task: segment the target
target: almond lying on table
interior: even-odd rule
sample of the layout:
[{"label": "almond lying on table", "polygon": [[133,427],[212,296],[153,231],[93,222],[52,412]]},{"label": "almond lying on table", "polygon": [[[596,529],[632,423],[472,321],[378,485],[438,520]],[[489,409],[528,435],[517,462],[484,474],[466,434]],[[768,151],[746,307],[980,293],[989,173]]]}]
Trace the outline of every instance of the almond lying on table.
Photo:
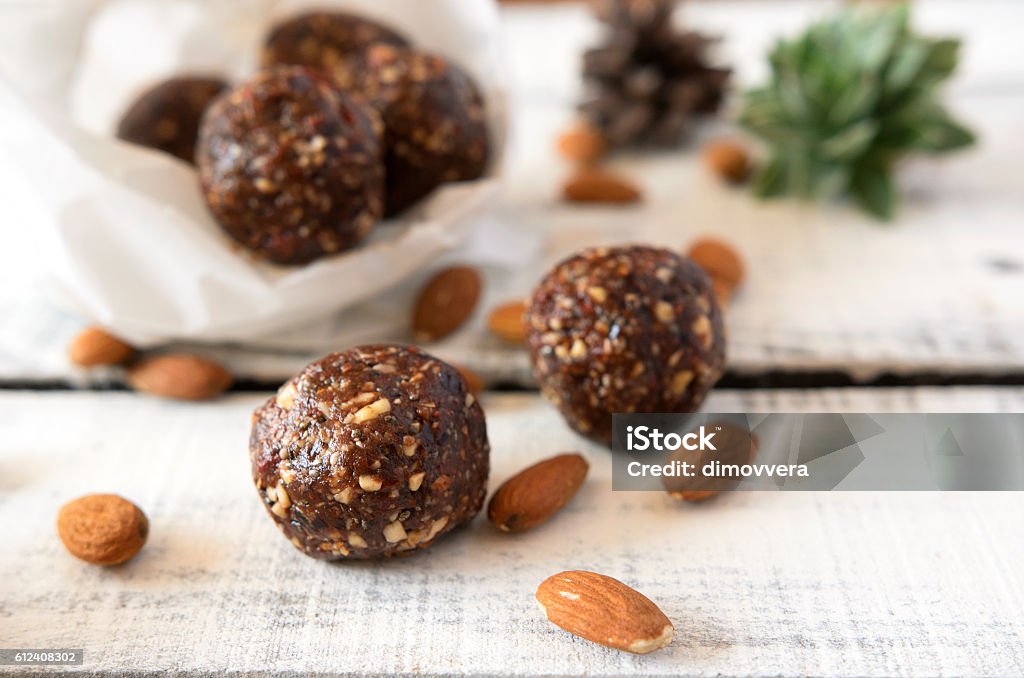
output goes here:
[{"label": "almond lying on table", "polygon": [[466,266],[456,266],[442,270],[427,282],[420,293],[413,310],[412,329],[417,339],[423,341],[434,341],[444,338],[459,329],[472,314],[477,304],[483,284],[481,275],[476,269]]},{"label": "almond lying on table", "polygon": [[69,346],[68,357],[73,364],[83,367],[107,366],[124,364],[135,355],[135,348],[112,334],[97,326],[89,326],[76,335]]},{"label": "almond lying on table", "polygon": [[464,366],[452,363],[452,365],[459,373],[465,381],[469,392],[478,397],[484,389],[485,385],[484,379],[476,372]]},{"label": "almond lying on table", "polygon": [[616,579],[593,572],[574,570],[553,575],[540,584],[536,593],[536,598],[550,621],[564,630],[590,641],[612,648],[638,654],[645,654],[666,646],[672,639],[674,628],[667,616],[648,598]]},{"label": "almond lying on table", "polygon": [[611,172],[593,167],[584,167],[569,179],[563,189],[563,196],[566,201],[580,203],[629,204],[639,202],[642,198],[642,192],[637,186],[627,179]]},{"label": "almond lying on table", "polygon": [[524,317],[528,306],[525,301],[519,300],[502,304],[493,309],[488,318],[488,327],[491,332],[507,342],[519,345],[525,345],[527,338],[527,327]]},{"label": "almond lying on table", "polygon": [[492,496],[488,506],[488,518],[496,527],[506,532],[523,532],[538,526],[547,521],[573,498],[585,480],[589,467],[587,461],[579,454],[572,453],[559,455],[534,464],[505,481]]},{"label": "almond lying on table", "polygon": [[119,496],[110,494],[94,494],[81,497],[67,503],[59,510],[57,521],[58,535],[64,545],[73,556],[91,564],[106,566],[118,565],[133,558],[144,546],[149,532],[149,523],[144,513],[133,503]]},{"label": "almond lying on table", "polygon": [[562,133],[558,139],[558,148],[562,155],[568,160],[582,164],[590,164],[599,160],[607,152],[607,144],[602,134],[591,125],[583,121],[579,121]]},{"label": "almond lying on table", "polygon": [[214,362],[197,356],[181,354],[166,354],[142,359],[130,367],[127,374],[127,381],[134,390],[161,397],[185,400],[204,400],[213,398],[221,394],[231,386],[232,376],[225,368]]},{"label": "almond lying on table", "polygon": [[727,302],[731,297],[733,293],[743,282],[745,278],[745,265],[737,251],[729,244],[719,239],[710,237],[705,237],[693,242],[686,255],[704,269],[712,280],[719,298]]},{"label": "almond lying on table", "polygon": [[703,153],[705,161],[709,167],[717,176],[730,183],[739,184],[746,180],[751,174],[752,165],[748,153],[742,145],[735,141],[724,139],[712,141],[705,145]]}]

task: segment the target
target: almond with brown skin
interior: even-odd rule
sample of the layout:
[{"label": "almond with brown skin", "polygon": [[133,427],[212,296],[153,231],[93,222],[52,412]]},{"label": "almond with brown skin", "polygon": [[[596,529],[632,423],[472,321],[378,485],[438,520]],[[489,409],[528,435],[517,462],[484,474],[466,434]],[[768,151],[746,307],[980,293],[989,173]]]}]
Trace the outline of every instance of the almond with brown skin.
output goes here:
[{"label": "almond with brown skin", "polygon": [[717,281],[722,288],[727,288],[730,294],[741,285],[745,277],[745,268],[742,258],[732,246],[721,240],[714,238],[706,237],[695,241],[688,250],[688,256],[705,270],[713,281]]},{"label": "almond with brown skin", "polygon": [[500,338],[510,343],[518,345],[525,345],[527,338],[527,328],[524,318],[527,308],[526,301],[514,301],[505,303],[493,309],[488,318],[488,327],[491,332]]},{"label": "almond with brown skin", "polygon": [[565,201],[581,203],[626,204],[639,202],[642,198],[642,193],[640,189],[627,179],[616,174],[601,169],[590,167],[581,168],[564,186],[563,193]]},{"label": "almond with brown skin", "polygon": [[482,377],[477,373],[470,369],[460,365],[453,364],[452,366],[456,369],[463,378],[470,393],[478,397],[484,389],[485,383]]},{"label": "almond with brown skin", "polygon": [[141,550],[147,539],[149,527],[147,518],[141,510],[131,502],[119,496],[110,494],[95,494],[81,497],[65,504],[58,513],[57,530],[61,541],[72,555],[88,563],[107,566],[120,564],[132,558]]},{"label": "almond with brown skin", "polygon": [[735,141],[725,140],[717,140],[708,143],[703,150],[705,161],[711,170],[718,176],[728,182],[736,184],[741,183],[747,179],[751,172],[751,163],[748,155],[744,147]]},{"label": "almond with brown skin", "polygon": [[465,266],[458,266],[442,270],[429,280],[420,293],[413,310],[412,327],[416,338],[421,341],[434,341],[444,338],[459,329],[472,314],[477,304],[482,288],[482,277],[476,269]]},{"label": "almond with brown skin", "polygon": [[72,341],[68,350],[68,357],[73,364],[83,367],[118,365],[125,363],[135,355],[135,348],[97,326],[90,326],[80,332]]},{"label": "almond with brown skin", "polygon": [[221,394],[229,388],[232,382],[232,376],[226,369],[217,363],[197,356],[180,354],[169,354],[145,358],[130,367],[127,376],[128,383],[134,390],[161,397],[184,400],[204,400],[213,398]]},{"label": "almond with brown skin", "polygon": [[570,501],[582,485],[589,469],[587,461],[579,454],[570,453],[557,456],[530,466],[504,482],[493,495],[488,506],[488,519],[502,531],[515,533],[527,531],[547,521]]},{"label": "almond with brown skin", "polygon": [[613,578],[593,572],[574,570],[553,575],[540,584],[535,596],[551,622],[570,633],[604,646],[637,654],[645,654],[666,646],[672,639],[674,628],[667,616],[650,600],[635,590]]},{"label": "almond with brown skin", "polygon": [[607,152],[607,144],[603,136],[592,126],[584,122],[577,122],[558,137],[558,149],[565,158],[571,161],[582,164],[591,164],[599,160]]}]

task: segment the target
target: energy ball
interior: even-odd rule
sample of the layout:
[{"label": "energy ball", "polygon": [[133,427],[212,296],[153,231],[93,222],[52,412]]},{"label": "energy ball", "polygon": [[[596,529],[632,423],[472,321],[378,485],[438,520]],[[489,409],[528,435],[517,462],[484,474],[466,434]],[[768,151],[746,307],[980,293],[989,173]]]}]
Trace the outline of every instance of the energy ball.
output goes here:
[{"label": "energy ball", "polygon": [[116,136],[124,141],[166,152],[194,165],[196,142],[201,119],[208,105],[228,87],[228,83],[218,78],[200,77],[179,77],[164,81],[147,90],[131,105],[118,124]]},{"label": "energy ball", "polygon": [[612,440],[612,413],[693,412],[722,374],[725,360],[723,317],[708,277],[701,268],[688,259],[667,250],[641,246],[588,249],[558,264],[535,289],[526,317],[533,370],[545,397],[555,403],[568,423],[578,433],[609,446]]},{"label": "energy ball", "polygon": [[368,47],[375,43],[384,43],[398,46],[407,46],[408,42],[401,34],[377,22],[347,12],[314,12],[298,16],[276,26],[267,37],[262,57],[264,67],[284,64],[306,66],[325,70],[340,87],[346,88],[353,83],[359,63],[357,58]]},{"label": "energy ball", "polygon": [[322,73],[301,67],[280,67],[262,72],[219,97],[205,113],[196,154],[201,184],[208,206],[226,233],[257,255],[277,264],[303,264],[353,247],[366,237],[382,215],[384,171],[381,148],[381,122],[375,111],[362,102],[338,91]]},{"label": "energy ball", "polygon": [[373,345],[336,353],[309,365],[255,412],[250,440],[253,478],[264,505],[282,532],[296,547],[311,557],[330,560],[386,558],[429,547],[438,537],[471,520],[483,506],[489,469],[489,447],[483,411],[455,368],[413,347]]},{"label": "energy ball", "polygon": [[483,98],[476,84],[466,72],[442,57],[386,44],[375,44],[365,51],[359,79],[353,88],[381,112],[385,127],[386,168],[387,174],[385,208],[387,216],[397,215],[444,183],[471,180],[482,177],[487,168],[490,144]]}]

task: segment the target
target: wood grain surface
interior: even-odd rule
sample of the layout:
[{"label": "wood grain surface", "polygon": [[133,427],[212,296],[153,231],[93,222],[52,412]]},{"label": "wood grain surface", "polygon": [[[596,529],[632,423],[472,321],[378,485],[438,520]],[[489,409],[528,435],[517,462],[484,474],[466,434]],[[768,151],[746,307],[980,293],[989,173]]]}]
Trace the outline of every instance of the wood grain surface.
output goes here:
[{"label": "wood grain surface", "polygon": [[[612,492],[608,454],[571,434],[551,408],[534,396],[484,396],[494,454],[491,488],[522,467],[559,451],[578,450],[590,460],[592,474],[575,500],[549,524],[519,537],[500,533],[481,518],[422,554],[389,562],[330,564],[308,559],[290,546],[264,513],[249,477],[246,442],[250,412],[264,396],[231,397],[213,404],[174,404],[126,394],[29,394],[0,392],[0,519],[5,541],[0,553],[0,644],[9,647],[84,647],[83,673],[115,672],[127,676],[172,671],[198,675],[380,674],[509,675],[943,675],[1014,675],[1024,672],[1024,547],[1019,518],[1024,508],[1023,493],[736,493],[702,505],[679,505],[661,494]],[[650,656],[629,656],[574,638],[547,622],[533,600],[534,588],[550,574],[572,568],[593,569],[620,579],[654,600],[674,622],[677,634],[669,647]],[[839,391],[718,392],[709,403],[710,411],[1022,411],[1024,389],[866,390]],[[99,491],[120,493],[142,506],[152,523],[149,543],[136,559],[116,569],[96,569],[65,553],[53,529],[58,506],[79,494]]]}]

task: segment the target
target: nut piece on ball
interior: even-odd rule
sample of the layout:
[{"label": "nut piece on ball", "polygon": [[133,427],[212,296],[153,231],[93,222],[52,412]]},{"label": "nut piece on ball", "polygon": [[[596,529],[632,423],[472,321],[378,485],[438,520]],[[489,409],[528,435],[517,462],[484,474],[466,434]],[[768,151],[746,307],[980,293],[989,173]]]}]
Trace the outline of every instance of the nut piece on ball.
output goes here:
[{"label": "nut piece on ball", "polygon": [[365,238],[383,214],[383,170],[379,116],[369,106],[336,90],[329,80],[319,72],[301,67],[281,67],[262,72],[218,98],[207,111],[201,126],[196,158],[206,202],[224,230],[246,248],[278,264],[301,264],[351,248]]},{"label": "nut piece on ball", "polygon": [[120,120],[116,134],[118,138],[128,142],[166,152],[194,165],[195,148],[201,119],[208,105],[228,87],[228,83],[218,78],[202,77],[177,77],[157,84],[139,96]]},{"label": "nut piece on ball", "polygon": [[332,560],[383,558],[429,547],[439,536],[471,520],[483,506],[489,469],[489,448],[483,411],[455,368],[413,347],[374,345],[333,354],[308,366],[255,412],[250,442],[253,478],[261,498],[274,521],[295,546],[311,557]]},{"label": "nut piece on ball", "polygon": [[690,412],[696,410],[724,370],[725,344],[722,314],[706,273],[692,261],[667,250],[641,246],[588,249],[558,264],[536,288],[527,314],[528,338],[534,373],[545,396],[556,404],[570,426],[580,434],[607,445],[611,442],[613,413],[654,412]]},{"label": "nut piece on ball", "polygon": [[73,556],[91,564],[106,566],[118,565],[131,559],[142,549],[148,536],[149,524],[145,514],[133,503],[119,496],[110,494],[91,494],[70,501],[59,510],[57,521],[57,530],[62,543]]},{"label": "nut piece on ball", "polygon": [[377,22],[346,12],[311,12],[294,17],[276,26],[267,37],[262,57],[263,66],[286,65],[306,66],[323,70],[340,86],[344,88],[351,86],[355,77],[354,69],[359,66],[357,57],[373,43],[384,43],[403,47],[409,44],[405,37],[394,30]]},{"label": "nut piece on ball", "polygon": [[385,44],[376,44],[366,50],[356,90],[381,112],[384,120],[387,178],[386,215],[391,216],[400,213],[444,183],[473,180],[483,176],[487,168],[490,144],[483,98],[476,84],[464,70],[439,56]]}]

